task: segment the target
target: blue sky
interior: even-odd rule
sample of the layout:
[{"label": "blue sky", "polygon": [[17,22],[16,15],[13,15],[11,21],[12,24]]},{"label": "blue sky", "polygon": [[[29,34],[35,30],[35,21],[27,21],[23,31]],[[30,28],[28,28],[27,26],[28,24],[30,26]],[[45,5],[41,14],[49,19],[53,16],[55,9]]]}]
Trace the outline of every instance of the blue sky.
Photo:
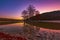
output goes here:
[{"label": "blue sky", "polygon": [[56,10],[60,10],[60,0],[0,0],[0,17],[13,18],[20,18],[21,15],[22,17],[21,12],[27,8],[30,4],[34,5],[34,6],[39,12],[44,13],[42,12],[47,12]]}]

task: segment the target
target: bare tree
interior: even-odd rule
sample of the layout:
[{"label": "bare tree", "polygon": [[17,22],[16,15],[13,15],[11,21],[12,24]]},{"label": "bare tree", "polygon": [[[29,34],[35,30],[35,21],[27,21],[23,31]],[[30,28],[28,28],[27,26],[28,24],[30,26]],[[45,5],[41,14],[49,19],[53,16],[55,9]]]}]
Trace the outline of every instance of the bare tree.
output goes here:
[{"label": "bare tree", "polygon": [[28,10],[29,17],[32,17],[34,15],[35,9],[33,5],[29,5]]},{"label": "bare tree", "polygon": [[41,13],[39,11],[35,11],[35,15],[39,15]]},{"label": "bare tree", "polygon": [[26,11],[25,9],[22,13],[24,20],[33,16],[35,15],[33,14],[38,15],[39,13],[39,11],[36,11],[35,7],[33,5],[29,5],[29,6]]},{"label": "bare tree", "polygon": [[23,16],[24,20],[27,18],[27,11],[25,9],[22,13],[22,18]]}]

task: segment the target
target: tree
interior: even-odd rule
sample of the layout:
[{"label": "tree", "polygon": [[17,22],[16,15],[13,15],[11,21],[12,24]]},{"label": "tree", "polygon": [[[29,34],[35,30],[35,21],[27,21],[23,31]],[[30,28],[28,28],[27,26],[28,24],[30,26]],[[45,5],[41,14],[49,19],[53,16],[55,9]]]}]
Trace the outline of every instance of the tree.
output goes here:
[{"label": "tree", "polygon": [[27,18],[27,11],[25,9],[22,13],[22,18],[23,16],[24,20]]},{"label": "tree", "polygon": [[35,7],[33,5],[29,5],[28,10],[29,17],[32,17],[33,16],[35,11]]},{"label": "tree", "polygon": [[22,13],[24,20],[31,17],[35,15],[38,15],[39,13],[39,11],[36,11],[35,7],[33,5],[29,5],[29,6],[26,11],[25,9]]},{"label": "tree", "polygon": [[40,12],[39,11],[35,11],[35,15],[39,15]]}]

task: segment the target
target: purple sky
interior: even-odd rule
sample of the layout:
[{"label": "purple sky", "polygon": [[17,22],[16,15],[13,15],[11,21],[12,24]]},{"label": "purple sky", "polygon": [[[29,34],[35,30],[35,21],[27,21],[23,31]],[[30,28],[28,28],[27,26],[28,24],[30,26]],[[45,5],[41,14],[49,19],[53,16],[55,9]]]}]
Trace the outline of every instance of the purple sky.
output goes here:
[{"label": "purple sky", "polygon": [[21,14],[22,11],[26,9],[29,5],[30,4],[32,4],[36,9],[37,10],[41,13],[52,11],[56,10],[60,10],[60,0],[0,0],[0,17],[4,17],[5,19],[5,17],[10,18],[20,18]]}]

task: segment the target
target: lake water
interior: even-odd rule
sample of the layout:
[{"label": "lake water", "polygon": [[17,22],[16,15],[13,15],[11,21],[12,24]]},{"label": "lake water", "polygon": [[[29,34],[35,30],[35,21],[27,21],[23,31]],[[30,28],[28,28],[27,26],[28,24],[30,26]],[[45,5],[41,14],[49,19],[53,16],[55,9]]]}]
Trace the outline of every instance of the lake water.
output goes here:
[{"label": "lake water", "polygon": [[56,30],[43,28],[35,26],[22,22],[23,23],[16,23],[12,24],[0,25],[0,32],[8,33],[9,34],[19,36],[20,35],[25,37],[26,38],[28,39],[26,40],[60,40],[60,30]]}]

